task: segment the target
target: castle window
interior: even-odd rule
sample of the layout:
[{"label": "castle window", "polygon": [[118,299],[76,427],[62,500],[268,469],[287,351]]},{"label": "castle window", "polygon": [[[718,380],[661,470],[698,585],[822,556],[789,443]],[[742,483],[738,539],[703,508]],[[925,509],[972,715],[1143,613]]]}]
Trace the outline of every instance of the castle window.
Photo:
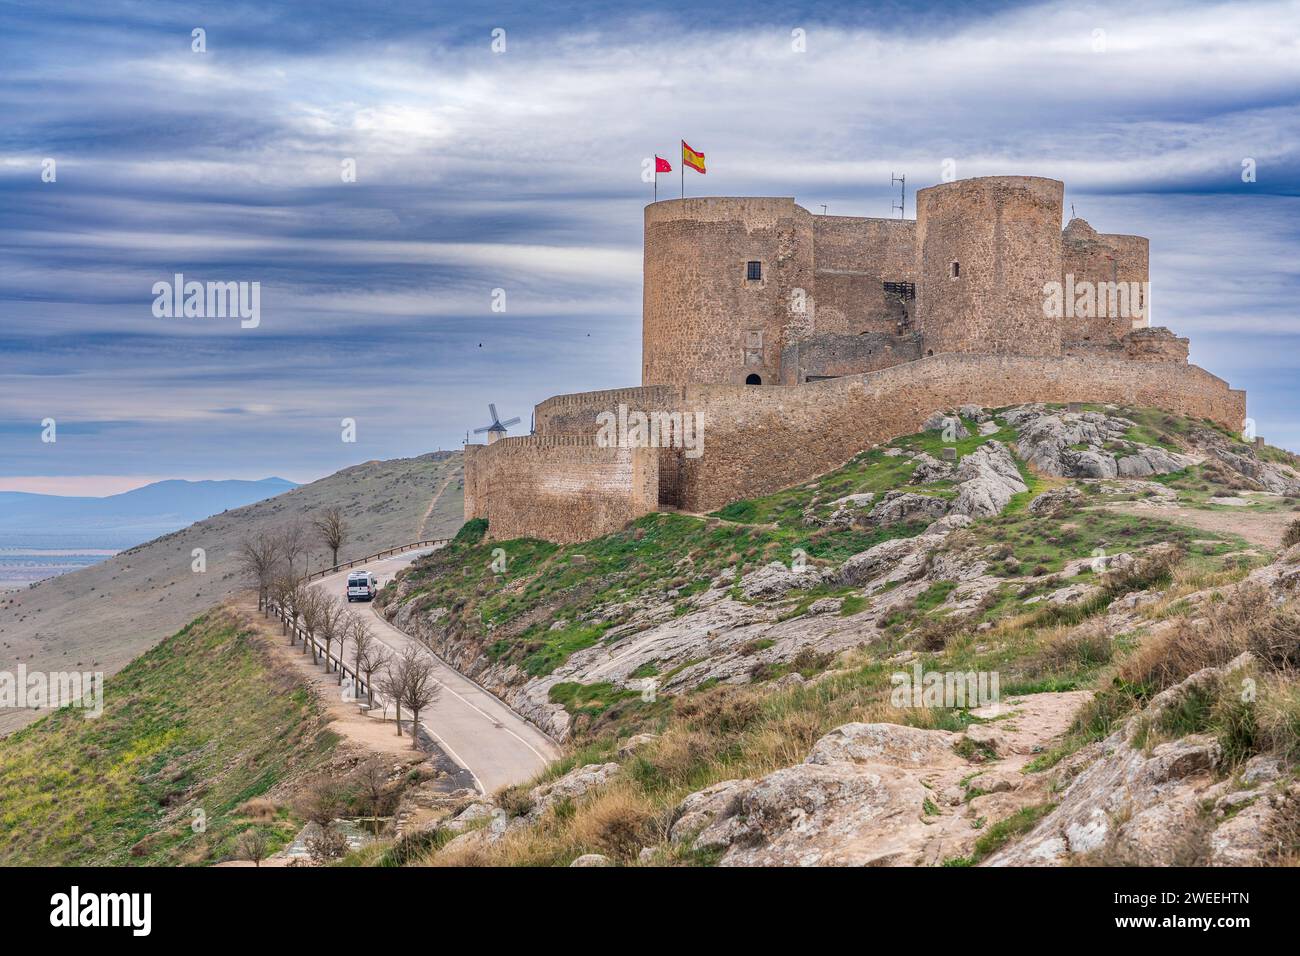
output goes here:
[{"label": "castle window", "polygon": [[762,270],[761,261],[756,261],[752,260],[747,262],[747,266],[746,279],[750,281],[760,281],[762,278]]},{"label": "castle window", "polygon": [[748,385],[761,385],[762,383],[761,377],[757,374],[751,374],[746,377],[745,384]]},{"label": "castle window", "polygon": [[951,278],[956,278],[960,277],[960,263],[955,261],[951,265]]}]

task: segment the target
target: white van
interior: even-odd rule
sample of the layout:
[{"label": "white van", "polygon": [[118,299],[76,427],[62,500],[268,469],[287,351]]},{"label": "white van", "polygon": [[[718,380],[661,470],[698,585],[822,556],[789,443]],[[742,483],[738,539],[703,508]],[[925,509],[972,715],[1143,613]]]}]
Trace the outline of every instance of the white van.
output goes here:
[{"label": "white van", "polygon": [[367,570],[349,572],[346,589],[347,600],[351,602],[355,600],[373,600],[378,591],[378,585],[376,577]]}]

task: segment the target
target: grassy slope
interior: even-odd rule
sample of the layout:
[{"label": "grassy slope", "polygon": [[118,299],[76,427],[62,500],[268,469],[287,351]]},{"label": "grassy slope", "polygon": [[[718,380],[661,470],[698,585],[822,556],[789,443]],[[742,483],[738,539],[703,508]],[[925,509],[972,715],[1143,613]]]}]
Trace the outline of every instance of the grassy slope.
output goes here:
[{"label": "grassy slope", "polygon": [[[307,689],[273,666],[264,647],[226,610],[205,614],[106,681],[104,715],[87,720],[80,711],[63,709],[0,741],[0,832],[0,865],[207,864],[233,855],[237,834],[254,823],[240,813],[244,802],[263,794],[290,775],[317,766],[332,749],[337,737],[319,726],[317,708]],[[274,819],[256,824],[270,828],[274,850],[296,830],[282,810]],[[206,817],[206,833],[196,833],[191,825],[199,809]]]}]

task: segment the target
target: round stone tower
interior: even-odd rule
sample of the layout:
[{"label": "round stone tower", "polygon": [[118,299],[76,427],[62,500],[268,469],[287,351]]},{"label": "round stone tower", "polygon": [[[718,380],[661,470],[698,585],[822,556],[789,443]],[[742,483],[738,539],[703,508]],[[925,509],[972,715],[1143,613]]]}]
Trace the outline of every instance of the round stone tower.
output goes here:
[{"label": "round stone tower", "polygon": [[1062,351],[1060,322],[1046,317],[1044,310],[1044,284],[1059,281],[1062,260],[1061,225],[1064,184],[1059,181],[1036,177],[1005,176],[976,178],[941,184],[917,191],[917,243],[920,265],[916,313],[925,353],[964,352],[1057,355]]},{"label": "round stone tower", "polygon": [[788,327],[812,321],[813,259],[812,216],[789,198],[740,198],[716,197],[662,201],[645,207],[643,319],[643,384],[779,384],[782,349]]}]

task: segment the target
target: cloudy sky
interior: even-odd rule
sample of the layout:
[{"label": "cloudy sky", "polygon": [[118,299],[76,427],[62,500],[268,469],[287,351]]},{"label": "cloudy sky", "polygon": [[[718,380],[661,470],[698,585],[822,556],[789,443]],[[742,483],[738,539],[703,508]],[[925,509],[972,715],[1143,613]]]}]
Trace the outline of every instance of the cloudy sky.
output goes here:
[{"label": "cloudy sky", "polygon": [[[680,137],[708,155],[708,177],[688,173],[687,195],[792,195],[805,207],[852,215],[891,215],[890,173],[906,173],[909,218],[915,190],[939,181],[948,158],[960,176],[1031,173],[1066,180],[1066,203],[1100,230],[1150,236],[1155,321],[1193,339],[1192,360],[1250,391],[1250,413],[1267,439],[1300,450],[1300,318],[1300,111],[1300,5],[1285,2],[1036,4],[965,3],[957,14],[906,3],[447,4],[381,1],[293,3],[0,2],[0,488],[107,494],[157,477],[313,479],[354,462],[459,447],[467,429],[486,424],[486,403],[527,420],[532,405],[554,393],[639,383],[641,214],[652,188],[641,180],[642,160],[657,151],[674,161]],[[153,285],[178,273],[198,281],[260,282],[261,320],[155,317]],[[341,419],[356,420],[356,443],[341,441]],[[56,420],[57,442],[40,441],[45,418]],[[505,289],[505,312],[493,312],[493,289]],[[1244,159],[1255,161],[1256,182],[1242,182]],[[677,174],[661,179],[662,196],[679,189]]]}]

